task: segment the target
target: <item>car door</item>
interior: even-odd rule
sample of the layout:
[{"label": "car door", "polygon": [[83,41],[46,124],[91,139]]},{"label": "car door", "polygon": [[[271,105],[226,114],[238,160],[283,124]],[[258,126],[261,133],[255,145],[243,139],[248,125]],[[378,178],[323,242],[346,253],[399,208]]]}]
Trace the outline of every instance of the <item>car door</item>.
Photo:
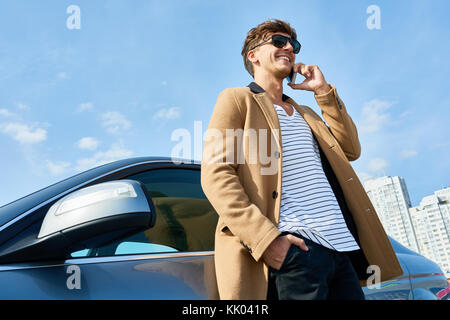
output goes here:
[{"label": "car door", "polygon": [[134,234],[129,234],[104,246],[73,252],[70,259],[60,263],[53,262],[18,264],[0,267],[3,279],[7,279],[6,289],[2,291],[2,298],[42,299],[218,299],[214,267],[214,232],[218,216],[201,190],[199,168],[184,168],[180,166],[153,169],[140,172],[132,172],[122,178],[137,180],[145,185],[155,205],[157,217],[155,225],[151,228]]}]

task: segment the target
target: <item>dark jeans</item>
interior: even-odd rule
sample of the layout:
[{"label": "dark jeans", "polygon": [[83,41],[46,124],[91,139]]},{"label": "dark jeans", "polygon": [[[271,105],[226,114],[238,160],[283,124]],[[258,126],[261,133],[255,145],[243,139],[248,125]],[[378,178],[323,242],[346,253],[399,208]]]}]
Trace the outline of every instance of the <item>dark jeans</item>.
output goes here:
[{"label": "dark jeans", "polygon": [[[269,267],[269,285],[267,298],[271,300],[364,300],[365,297],[360,285],[358,278],[350,260],[345,253],[340,252],[329,249],[307,239],[302,238],[308,247],[310,251],[305,251],[292,244],[279,271]],[[300,235],[292,234],[298,237]]]}]

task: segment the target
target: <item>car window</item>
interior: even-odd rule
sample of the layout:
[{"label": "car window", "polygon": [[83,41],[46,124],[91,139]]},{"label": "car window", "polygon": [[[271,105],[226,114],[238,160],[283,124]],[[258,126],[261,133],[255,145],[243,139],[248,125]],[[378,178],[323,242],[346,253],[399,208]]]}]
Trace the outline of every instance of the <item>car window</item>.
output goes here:
[{"label": "car window", "polygon": [[133,234],[101,247],[73,252],[71,257],[101,256],[131,254],[162,253],[176,252],[207,251],[214,251],[214,235],[218,217],[216,212],[203,193],[200,182],[200,170],[176,168],[160,169],[151,170],[132,175],[125,178],[140,181],[145,185],[154,203],[156,211],[156,221],[154,226],[144,231]]},{"label": "car window", "polygon": [[115,252],[117,254],[138,254],[144,252],[150,252],[154,253],[163,252],[176,252],[177,250],[173,248],[163,245],[156,244],[150,243],[128,242],[124,242],[120,243]]}]

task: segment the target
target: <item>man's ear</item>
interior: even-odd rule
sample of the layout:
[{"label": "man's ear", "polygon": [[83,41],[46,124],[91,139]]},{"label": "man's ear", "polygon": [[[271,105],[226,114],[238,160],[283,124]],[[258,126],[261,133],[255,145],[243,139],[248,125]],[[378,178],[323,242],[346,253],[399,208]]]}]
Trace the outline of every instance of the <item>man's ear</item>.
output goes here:
[{"label": "man's ear", "polygon": [[255,54],[254,50],[250,50],[247,54],[247,57],[250,62],[254,64],[257,64],[259,61],[256,55]]}]

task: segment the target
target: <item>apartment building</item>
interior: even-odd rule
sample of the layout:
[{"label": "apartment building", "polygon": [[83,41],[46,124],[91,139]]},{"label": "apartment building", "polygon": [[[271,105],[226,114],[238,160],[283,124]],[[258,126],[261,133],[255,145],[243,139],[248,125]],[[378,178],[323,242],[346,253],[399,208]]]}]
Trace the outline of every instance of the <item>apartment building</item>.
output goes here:
[{"label": "apartment building", "polygon": [[409,210],[416,236],[419,249],[419,253],[439,264],[442,270],[447,273],[450,273],[450,187],[436,191],[433,195],[427,196],[422,199],[419,206],[410,208]]},{"label": "apartment building", "polygon": [[364,187],[371,201],[374,206],[384,228],[386,233],[405,246],[412,250],[419,252],[419,248],[417,242],[409,210],[411,203],[408,191],[404,179],[398,176],[386,176],[378,178],[364,181]]}]

